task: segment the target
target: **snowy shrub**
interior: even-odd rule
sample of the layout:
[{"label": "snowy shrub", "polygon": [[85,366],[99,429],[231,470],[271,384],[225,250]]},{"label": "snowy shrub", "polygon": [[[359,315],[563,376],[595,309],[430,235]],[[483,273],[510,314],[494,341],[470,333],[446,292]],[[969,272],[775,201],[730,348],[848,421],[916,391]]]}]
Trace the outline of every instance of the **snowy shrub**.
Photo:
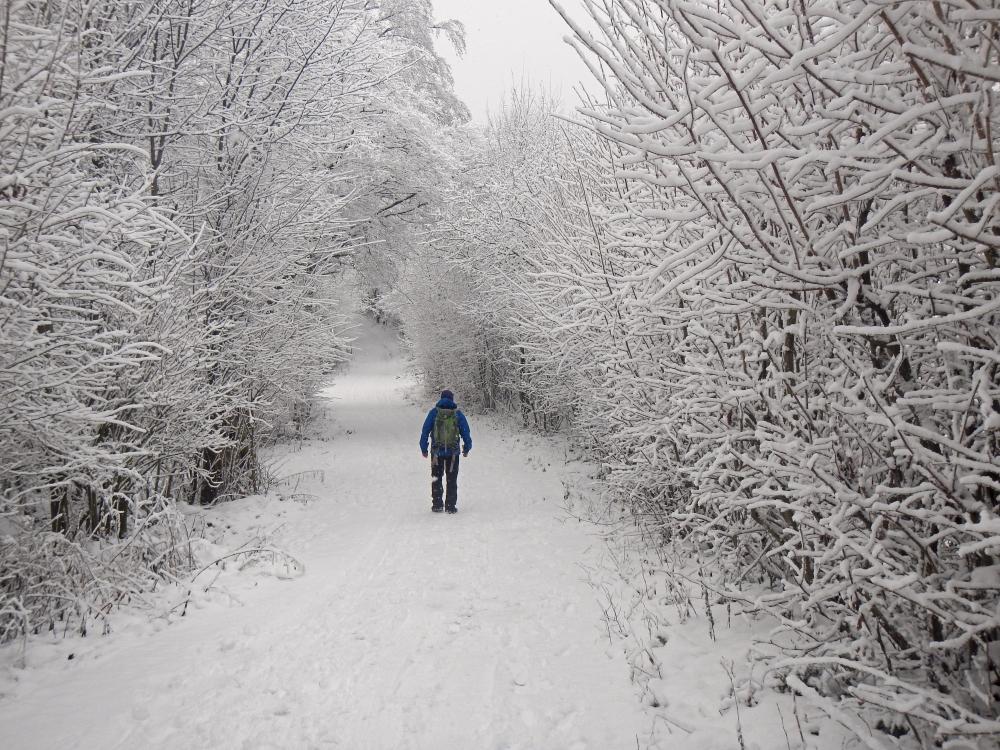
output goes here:
[{"label": "snowy shrub", "polygon": [[[106,179],[95,166],[107,158],[137,159],[136,151],[125,143],[93,143],[86,124],[99,115],[116,80],[113,70],[80,68],[79,49],[86,20],[68,6],[63,17],[56,16],[57,6],[15,2],[7,12],[14,18],[5,25],[3,87],[0,93],[2,124],[0,223],[4,251],[0,259],[0,306],[4,312],[0,338],[0,442],[5,460],[0,468],[0,486],[6,502],[16,506],[44,497],[52,502],[53,528],[67,530],[70,499],[87,494],[87,524],[92,530],[112,505],[108,496],[134,482],[131,462],[143,430],[134,423],[143,406],[127,394],[166,352],[159,333],[144,327],[168,292],[169,282],[147,263],[148,253],[175,253],[187,241],[178,228],[144,202],[142,193]],[[94,488],[113,489],[97,499]],[[119,504],[111,510],[122,515],[126,507]]]},{"label": "snowy shrub", "polygon": [[141,509],[143,524],[122,539],[104,540],[71,539],[67,534],[47,530],[38,522],[22,516],[5,518],[3,542],[0,550],[0,643],[20,637],[48,633],[61,636],[71,633],[86,635],[99,627],[98,633],[107,633],[109,613],[123,604],[143,604],[144,594],[163,582],[175,582],[179,573],[190,569],[194,561],[191,554],[189,530],[169,502],[161,501]]},{"label": "snowy shrub", "polygon": [[[904,724],[908,743],[971,742],[999,732],[997,647],[1000,632],[997,437],[1000,420],[997,187],[996,12],[967,3],[793,2],[744,3],[658,0],[585,3],[603,34],[599,41],[577,25],[577,43],[604,84],[609,103],[583,111],[606,146],[576,156],[591,171],[588,213],[594,239],[568,236],[560,254],[546,253],[538,300],[578,300],[551,337],[566,351],[612,352],[613,366],[596,366],[587,425],[611,485],[661,539],[684,535],[722,568],[734,590],[754,579],[770,585],[756,604],[777,616],[796,643],[783,666],[791,687],[863,712],[887,712],[883,726]],[[594,167],[602,157],[614,167],[613,191]],[[584,273],[583,255],[600,258],[599,271]],[[850,687],[834,693],[822,687],[840,682]],[[585,373],[590,359],[572,360]]]}]

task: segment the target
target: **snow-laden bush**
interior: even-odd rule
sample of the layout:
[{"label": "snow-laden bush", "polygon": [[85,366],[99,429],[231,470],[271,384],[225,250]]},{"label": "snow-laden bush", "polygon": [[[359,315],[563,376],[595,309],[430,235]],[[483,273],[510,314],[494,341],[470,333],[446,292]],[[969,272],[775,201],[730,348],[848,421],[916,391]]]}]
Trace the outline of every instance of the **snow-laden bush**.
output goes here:
[{"label": "snow-laden bush", "polygon": [[15,2],[3,27],[4,70],[0,92],[0,116],[3,126],[0,153],[0,231],[3,243],[0,267],[0,428],[2,510],[29,507],[42,500],[50,501],[54,530],[69,529],[69,505],[76,500],[86,518],[83,525],[94,531],[104,519],[123,529],[127,503],[122,496],[137,480],[132,462],[146,438],[137,423],[145,405],[131,391],[145,388],[150,366],[169,353],[172,325],[149,326],[150,320],[172,291],[170,269],[155,267],[149,256],[183,256],[189,241],[175,225],[146,202],[143,188],[113,183],[96,168],[106,159],[142,160],[137,150],[122,142],[95,142],[88,138],[87,123],[100,115],[117,80],[114,70],[84,67],[79,60],[86,18],[68,6],[60,17],[57,6]]},{"label": "snow-laden bush", "polygon": [[[773,587],[757,603],[778,617],[796,644],[785,664],[790,683],[862,712],[885,710],[907,720],[908,742],[968,746],[999,730],[997,645],[1000,634],[997,437],[1000,420],[997,187],[996,12],[967,3],[789,2],[748,3],[655,0],[585,3],[603,38],[577,27],[577,42],[604,83],[610,103],[585,111],[606,146],[622,199],[602,202],[591,212],[607,260],[596,284],[566,273],[566,294],[590,291],[561,333],[618,351],[619,363],[590,395],[600,404],[607,435],[598,439],[610,481],[660,536],[685,535],[725,571],[733,588],[758,579]],[[568,327],[582,317],[615,316],[620,325]],[[548,298],[555,297],[561,258],[549,256]]]},{"label": "snow-laden bush", "polygon": [[0,643],[22,637],[50,633],[54,635],[104,633],[108,631],[108,617],[114,609],[127,604],[143,605],[144,595],[162,583],[171,584],[193,565],[190,530],[168,499],[160,498],[158,502],[145,504],[139,510],[143,523],[120,539],[72,539],[67,534],[48,530],[43,523],[20,514],[5,514],[0,521]]}]

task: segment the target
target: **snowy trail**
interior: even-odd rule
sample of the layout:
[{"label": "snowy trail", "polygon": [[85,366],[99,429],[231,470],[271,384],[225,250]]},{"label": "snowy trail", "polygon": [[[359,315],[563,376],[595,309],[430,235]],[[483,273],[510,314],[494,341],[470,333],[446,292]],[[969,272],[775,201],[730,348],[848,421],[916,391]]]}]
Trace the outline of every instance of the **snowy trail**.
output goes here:
[{"label": "snowy trail", "polygon": [[621,656],[609,657],[597,606],[577,564],[586,559],[589,540],[578,525],[558,519],[562,487],[539,439],[506,435],[470,414],[475,450],[461,465],[458,516],[429,512],[429,468],[415,446],[425,406],[407,403],[404,363],[389,332],[366,324],[351,369],[324,395],[333,401],[300,449],[282,454],[282,473],[323,471],[299,490],[318,496],[309,503],[248,501],[256,523],[268,528],[282,524],[279,543],[304,563],[306,575],[287,582],[263,577],[237,592],[241,601],[233,606],[210,606],[158,632],[126,632],[96,645],[89,638],[71,663],[62,660],[25,670],[12,694],[0,699],[0,745],[6,748],[434,748],[595,748],[635,748],[647,725]]}]

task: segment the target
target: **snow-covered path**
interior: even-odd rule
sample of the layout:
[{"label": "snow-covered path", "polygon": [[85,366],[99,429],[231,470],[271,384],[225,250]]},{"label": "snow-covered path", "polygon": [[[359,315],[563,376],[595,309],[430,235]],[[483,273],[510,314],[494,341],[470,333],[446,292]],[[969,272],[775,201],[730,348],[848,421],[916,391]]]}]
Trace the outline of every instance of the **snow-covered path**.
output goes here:
[{"label": "snow-covered path", "polygon": [[580,525],[559,520],[562,487],[539,438],[506,434],[470,414],[475,449],[461,467],[458,516],[429,512],[429,468],[415,445],[426,406],[409,403],[403,362],[391,334],[378,326],[366,325],[351,369],[324,395],[333,400],[300,449],[282,454],[281,475],[308,472],[298,490],[317,496],[311,502],[244,501],[256,520],[264,529],[276,528],[280,545],[304,563],[306,574],[290,581],[259,577],[237,592],[240,601],[229,607],[215,603],[157,632],[123,632],[109,640],[85,639],[69,663],[63,659],[24,670],[11,694],[0,698],[0,745],[7,748],[426,748],[435,750],[495,748],[634,748],[647,723],[621,658],[609,656],[598,607],[577,563],[586,560],[589,540]]}]

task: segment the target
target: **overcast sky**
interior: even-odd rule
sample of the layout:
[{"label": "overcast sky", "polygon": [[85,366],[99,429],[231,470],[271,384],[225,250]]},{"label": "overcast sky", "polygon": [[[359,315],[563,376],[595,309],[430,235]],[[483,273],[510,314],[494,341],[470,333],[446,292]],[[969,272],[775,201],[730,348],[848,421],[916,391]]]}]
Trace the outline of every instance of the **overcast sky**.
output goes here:
[{"label": "overcast sky", "polygon": [[[462,59],[457,58],[449,44],[441,37],[438,49],[451,64],[457,93],[468,105],[476,122],[485,124],[487,109],[496,111],[498,103],[515,80],[524,80],[560,91],[563,102],[571,106],[578,101],[573,89],[577,82],[589,78],[589,72],[574,50],[562,40],[571,30],[546,0],[433,0],[436,20],[457,19],[465,25],[468,50]],[[578,19],[582,15],[577,0],[562,0],[562,5]]]}]

